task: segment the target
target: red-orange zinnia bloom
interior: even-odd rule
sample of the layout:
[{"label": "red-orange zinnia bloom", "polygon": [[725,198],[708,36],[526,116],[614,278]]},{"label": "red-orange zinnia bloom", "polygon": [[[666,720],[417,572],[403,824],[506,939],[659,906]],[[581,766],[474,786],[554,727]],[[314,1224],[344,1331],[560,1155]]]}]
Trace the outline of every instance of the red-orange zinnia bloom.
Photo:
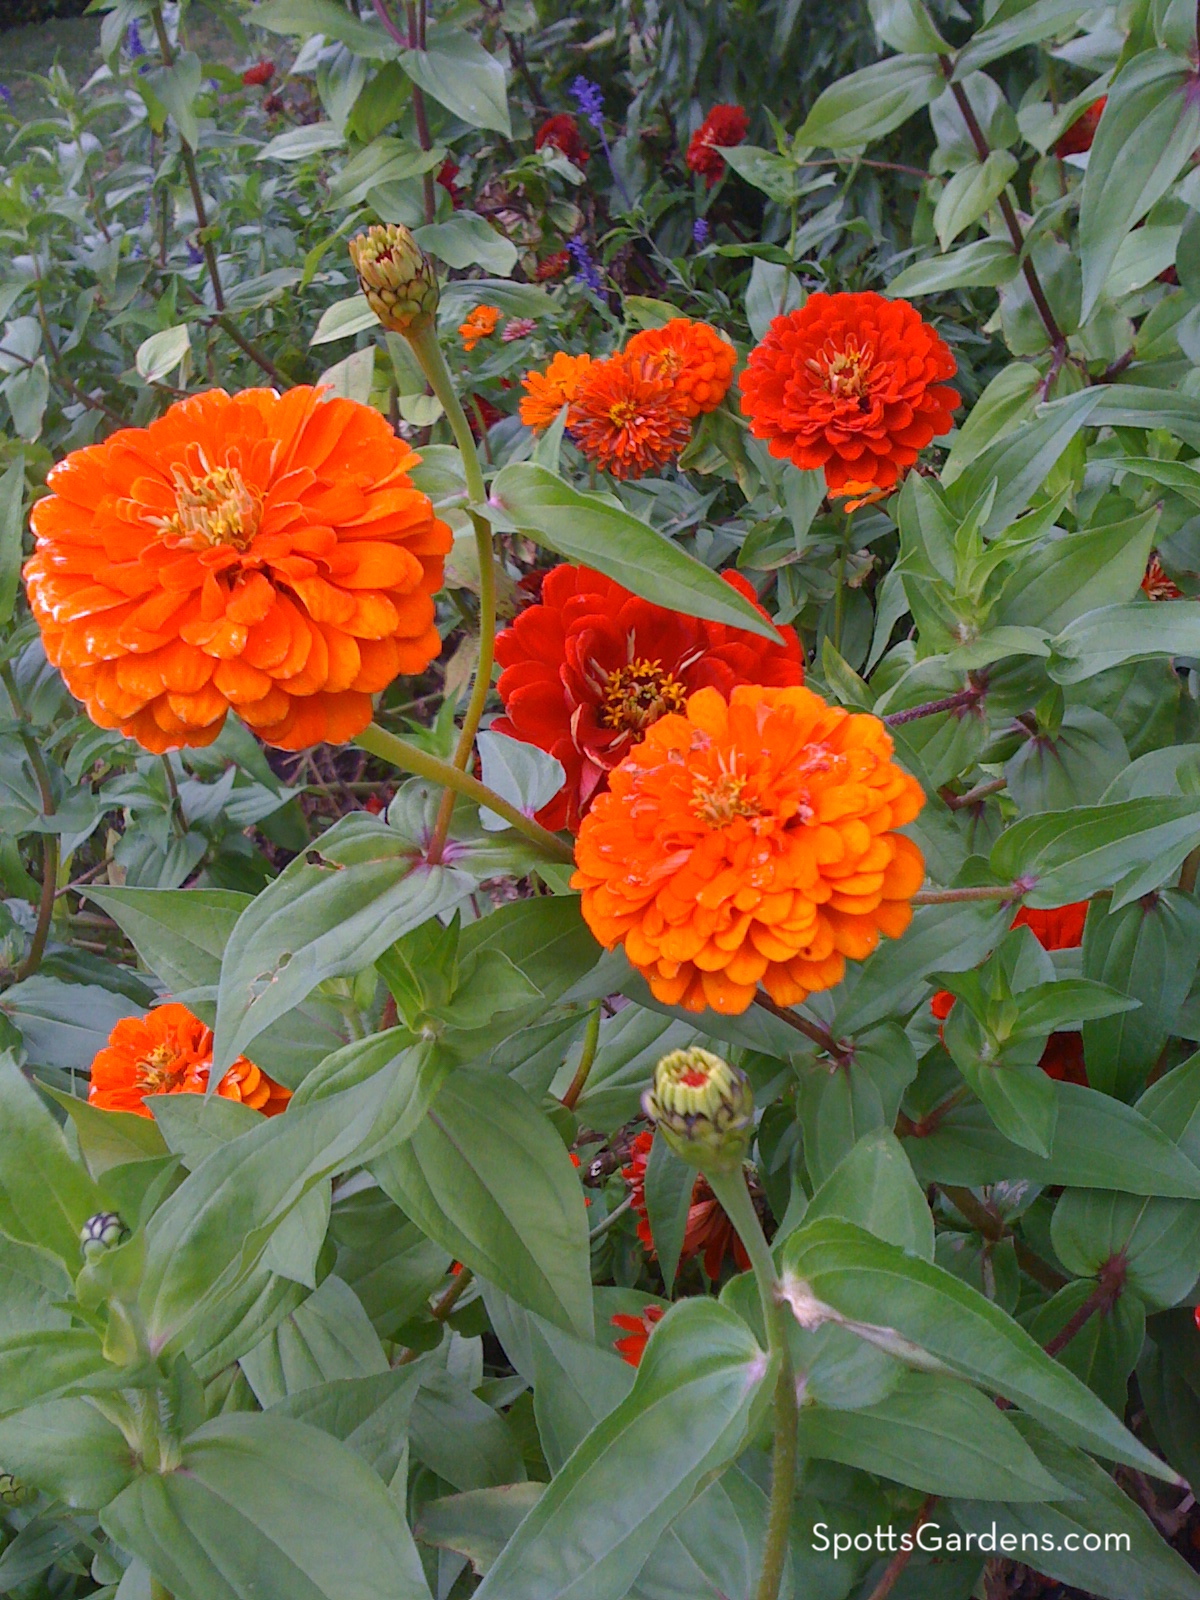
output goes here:
[{"label": "red-orange zinnia bloom", "polygon": [[[731,1221],[703,1176],[699,1175],[695,1180],[680,1253],[681,1262],[702,1255],[705,1273],[713,1282],[718,1279],[727,1256],[731,1252],[740,1271],[748,1270],[751,1262]],[[646,1167],[654,1135],[649,1131],[643,1131],[631,1142],[629,1163],[622,1168],[622,1175],[630,1187],[631,1208],[638,1218],[637,1236],[651,1259],[656,1255],[645,1195]]]},{"label": "red-orange zinnia bloom", "polygon": [[[205,1093],[212,1061],[213,1032],[183,1005],[172,1001],[153,1010],[144,1017],[120,1019],[111,1031],[108,1044],[96,1054],[92,1066],[88,1101],[104,1109],[153,1116],[144,1102],[147,1096],[182,1093]],[[243,1056],[237,1059],[222,1078],[216,1093],[271,1115],[284,1111],[292,1092],[274,1081]]]},{"label": "red-orange zinnia bloom", "polygon": [[1105,95],[1085,109],[1060,137],[1053,148],[1058,158],[1090,151],[1107,99]]},{"label": "red-orange zinnia bloom", "polygon": [[568,426],[573,440],[584,455],[619,479],[642,476],[669,463],[687,446],[691,432],[689,416],[670,379],[648,358],[623,353],[589,365],[568,412]]},{"label": "red-orange zinnia bloom", "polygon": [[664,715],[610,775],[610,791],[598,797],[580,827],[572,885],[582,891],[582,914],[599,941],[610,949],[620,942],[659,1000],[694,1011],[742,1012],[752,1003],[759,982],[779,1005],[791,1005],[842,980],[846,958],[863,959],[875,948],[881,932],[896,938],[911,921],[910,899],[923,880],[923,860],[915,844],[894,830],[915,818],[925,798],[917,782],[892,762],[892,741],[879,719],[830,706],[806,688],[735,687],[728,702],[711,687],[690,696],[685,715]]},{"label": "red-orange zinnia bloom", "polygon": [[242,83],[246,86],[264,86],[270,83],[275,74],[275,64],[269,60],[262,60],[242,72]]},{"label": "red-orange zinnia bloom", "polygon": [[662,374],[672,381],[680,407],[691,417],[716,410],[729,390],[737,357],[733,345],[707,323],[684,318],[674,318],[661,327],[638,332],[625,346],[626,355],[648,357]]},{"label": "red-orange zinnia bloom", "polygon": [[614,1315],[610,1320],[613,1327],[623,1332],[628,1336],[614,1341],[614,1347],[626,1362],[635,1368],[639,1366],[654,1328],[665,1314],[666,1308],[656,1304],[647,1304],[640,1315],[624,1314]]},{"label": "red-orange zinnia bloom", "polygon": [[689,169],[705,177],[708,188],[713,188],[724,172],[727,162],[720,153],[721,149],[739,145],[745,138],[749,125],[749,115],[739,104],[721,104],[713,107],[690,139],[686,155],[686,163]]},{"label": "red-orange zinnia bloom", "polygon": [[1156,552],[1151,558],[1141,584],[1142,589],[1152,601],[1174,600],[1184,598],[1183,592],[1166,573]]},{"label": "red-orange zinnia bloom", "polygon": [[585,376],[593,362],[589,354],[573,355],[558,351],[544,371],[530,370],[521,381],[526,393],[520,402],[520,415],[523,423],[536,431],[542,431],[554,422],[563,406],[573,401]]},{"label": "red-orange zinnia bloom", "polygon": [[[781,626],[782,646],[742,629],[671,611],[634,595],[614,581],[586,568],[563,564],[544,575],[539,604],[526,608],[496,640],[496,657],[502,668],[498,688],[506,713],[492,727],[555,755],[566,772],[563,788],[537,815],[547,828],[575,827],[612,770],[661,715],[682,709],[690,693],[709,685],[728,695],[737,684],[794,685],[803,682],[803,655],[794,629]],[[757,606],[753,588],[740,574],[725,572],[724,581]]]},{"label": "red-orange zinnia bloom", "polygon": [[502,314],[497,307],[484,304],[474,308],[457,329],[465,350],[471,352],[479,342],[491,336],[500,322]]},{"label": "red-orange zinnia bloom", "polygon": [[102,444],[75,451],[50,471],[49,493],[31,512],[37,550],[24,569],[30,604],[50,660],[97,725],[117,729],[153,751],[212,743],[231,708],[266,742],[290,749],[351,739],[371,721],[372,698],[399,674],[420,672],[441,650],[432,604],[452,535],[406,474],[419,459],[373,408],[301,385],[281,396],[263,388],[232,397],[217,389],[176,404],[146,429],[121,429]]},{"label": "red-orange zinnia bloom", "polygon": [[823,468],[830,492],[891,487],[931,441],[949,431],[960,396],[941,382],[955,374],[956,361],[948,346],[909,303],[869,293],[812,294],[803,308],[773,320],[740,378],[741,403],[755,437],[766,440],[771,453],[804,469]]},{"label": "red-orange zinnia bloom", "polygon": [[582,138],[576,118],[571,113],[558,113],[547,118],[538,129],[534,142],[535,151],[549,146],[557,149],[578,167],[583,167],[588,162],[590,153]]}]

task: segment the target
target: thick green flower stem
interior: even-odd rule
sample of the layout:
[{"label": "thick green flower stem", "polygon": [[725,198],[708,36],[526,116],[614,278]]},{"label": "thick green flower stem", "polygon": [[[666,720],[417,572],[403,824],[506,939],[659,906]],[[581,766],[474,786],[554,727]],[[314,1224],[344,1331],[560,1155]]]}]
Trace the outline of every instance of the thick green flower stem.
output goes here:
[{"label": "thick green flower stem", "polygon": [[742,1171],[714,1172],[705,1169],[705,1175],[716,1197],[729,1216],[749,1256],[759,1291],[770,1351],[780,1359],[774,1399],[774,1437],[769,1518],[762,1564],[755,1600],[777,1600],[786,1561],[796,1475],[798,1414],[795,1381],[787,1335],[787,1311],[779,1297],[779,1285],[772,1258]]},{"label": "thick green flower stem", "polygon": [[501,815],[510,825],[537,846],[547,858],[566,864],[573,863],[574,855],[570,846],[516,808],[470,774],[372,723],[355,741],[359,747],[399,768],[445,788],[452,805],[454,794],[460,794]]}]

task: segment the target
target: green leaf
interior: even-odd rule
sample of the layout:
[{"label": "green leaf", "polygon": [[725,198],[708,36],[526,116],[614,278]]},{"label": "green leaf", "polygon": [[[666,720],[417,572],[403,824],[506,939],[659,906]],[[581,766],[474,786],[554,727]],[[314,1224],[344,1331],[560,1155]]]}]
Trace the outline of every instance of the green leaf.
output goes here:
[{"label": "green leaf", "polygon": [[403,51],[399,63],[411,80],[440,104],[474,128],[493,130],[507,137],[513,136],[507,102],[504,67],[461,26],[448,26],[443,29],[430,29],[426,49]]},{"label": "green leaf", "polygon": [[162,1134],[154,1121],[138,1114],[102,1109],[77,1096],[47,1089],[47,1093],[67,1112],[73,1123],[81,1154],[92,1176],[98,1180],[109,1169],[132,1162],[157,1158],[168,1153]]},{"label": "green leaf", "polygon": [[106,887],[88,887],[86,895],[114,920],[130,940],[145,966],[159,977],[170,992],[211,986],[219,983],[222,956],[240,914],[251,904],[252,896],[225,889],[190,889],[166,890]]},{"label": "green leaf", "polygon": [[754,606],[712,571],[654,529],[607,498],[578,491],[546,468],[517,462],[502,469],[492,485],[490,502],[511,517],[513,527],[568,560],[583,562],[658,605],[740,628],[777,641],[777,633]]},{"label": "green leaf", "polygon": [[1000,1501],[1043,1501],[1061,1494],[1062,1486],[1046,1471],[1012,1424],[993,1402],[968,1384],[951,1378],[913,1371],[906,1372],[891,1393],[867,1407],[850,1410],[811,1406],[801,1409],[798,1434],[800,1455],[835,1461],[880,1475],[924,1492],[953,1497],[986,1497]]},{"label": "green leaf", "polygon": [[1165,460],[1121,458],[1119,465],[1122,472],[1147,479],[1154,483],[1173,489],[1195,506],[1200,507],[1200,471],[1189,463]]},{"label": "green leaf", "polygon": [[591,1337],[592,1307],[586,1216],[579,1181],[560,1138],[518,1084],[500,1074],[460,1071],[446,1080],[414,1137],[371,1164],[378,1183],[427,1234],[480,1276],[501,1285],[522,1304],[560,1326]]},{"label": "green leaf", "polygon": [[894,56],[842,78],[823,91],[794,139],[794,145],[835,149],[865,146],[895,129],[942,93],[945,83],[936,54]]},{"label": "green leaf", "polygon": [[0,1128],[0,1230],[16,1242],[37,1246],[59,1256],[73,1274],[80,1266],[80,1230],[89,1217],[104,1208],[102,1195],[81,1164],[71,1158],[56,1122],[8,1053],[0,1054]]},{"label": "green leaf", "polygon": [[482,217],[471,211],[460,211],[447,221],[419,226],[414,232],[414,237],[423,249],[436,256],[447,266],[456,269],[478,266],[488,272],[505,276],[511,275],[518,258],[517,247]]},{"label": "green leaf", "polygon": [[398,47],[382,28],[362,21],[333,0],[263,0],[255,9],[252,20],[255,25],[279,34],[303,38],[318,33],[347,45],[353,53],[367,59],[388,60],[397,57]]},{"label": "green leaf", "polygon": [[301,161],[330,150],[343,148],[346,142],[345,134],[328,120],[289,129],[268,141],[257,153],[255,160]]},{"label": "green leaf", "polygon": [[955,61],[954,79],[959,81],[992,61],[1026,46],[1074,30],[1074,24],[1092,8],[1085,0],[1026,0],[1001,0],[1000,4],[992,9],[985,26],[979,29],[958,54]]},{"label": "green leaf", "polygon": [[[1131,599],[1137,592],[1150,554],[1159,514],[1153,510],[1115,524],[1048,539],[1034,548],[1020,551],[1013,561],[1013,572],[998,597],[991,619],[1001,626],[1041,627],[1051,633],[1065,631],[1070,641],[1071,625],[1089,613],[1102,616],[1100,609]],[[1200,617],[1200,605],[1193,609]]]},{"label": "green leaf", "polygon": [[467,1557],[476,1573],[482,1575],[493,1565],[519,1525],[534,1507],[546,1488],[543,1483],[516,1482],[502,1486],[471,1491],[426,1502],[421,1509],[415,1532],[420,1542],[438,1549],[452,1550]]},{"label": "green leaf", "polygon": [[239,1361],[258,1402],[265,1408],[273,1407],[288,1397],[335,1380],[365,1378],[388,1372],[388,1361],[378,1337],[353,1291],[333,1273],[315,1291]]},{"label": "green leaf", "polygon": [[13,617],[22,558],[23,508],[25,469],[24,456],[18,455],[0,478],[0,626],[7,625]]},{"label": "green leaf", "polygon": [[742,145],[730,149],[723,159],[747,182],[764,193],[775,203],[789,205],[796,196],[799,186],[799,170],[794,162],[786,156],[754,145]]},{"label": "green leaf", "polygon": [[803,1327],[835,1320],[904,1359],[919,1361],[924,1354],[1006,1397],[1096,1452],[1164,1478],[1172,1474],[1134,1438],[1082,1383],[1043,1352],[1029,1335],[993,1303],[940,1267],[918,1259],[846,1222],[824,1220],[804,1225],[786,1241],[784,1253],[784,1293]]},{"label": "green leaf", "polygon": [[123,1547],[139,1557],[178,1600],[381,1600],[430,1600],[419,1557],[401,1512],[376,1474],[350,1449],[319,1430],[280,1416],[231,1414],[206,1423],[185,1442],[179,1471],[141,1475],[101,1513],[103,1529]]},{"label": "green leaf", "polygon": [[419,859],[416,843],[365,813],[352,813],[336,823],[262,891],[239,918],[226,947],[222,963],[215,1031],[213,1075],[214,1083],[260,1032],[306,998],[320,982],[364,970],[400,935],[461,902],[474,886],[474,879],[453,867],[429,866]]},{"label": "green leaf", "polygon": [[1110,783],[1129,766],[1129,755],[1123,736],[1111,719],[1085,706],[1066,707],[1058,732],[1028,738],[1005,766],[1004,772],[1009,792],[1021,813],[1065,809],[1075,805],[1101,801]]},{"label": "green leaf", "polygon": [[1155,861],[1169,850],[1185,853],[1200,840],[1200,796],[1189,795],[1176,798],[1146,798],[1046,813],[1019,820],[1003,831],[990,853],[990,866],[1001,881],[1027,880],[1032,884],[1024,902],[1036,908],[1054,907],[1086,899],[1118,882],[1133,869]]},{"label": "green leaf", "polygon": [[0,1421],[0,1457],[9,1473],[75,1509],[97,1510],[114,1498],[127,1486],[135,1471],[131,1448],[121,1431],[84,1398],[66,1398],[39,1403]]},{"label": "green leaf", "polygon": [[644,1188],[647,1215],[666,1295],[671,1295],[684,1239],[696,1176],[695,1170],[675,1155],[660,1133],[656,1131],[646,1166]]},{"label": "green leaf", "polygon": [[527,1474],[512,1430],[493,1408],[471,1391],[464,1380],[448,1372],[429,1372],[414,1400],[410,1429],[411,1448],[415,1457],[453,1487],[463,1491],[486,1488],[523,1480]]},{"label": "green leaf", "polygon": [[947,497],[963,518],[994,481],[997,486],[996,498],[981,530],[986,534],[997,533],[1012,522],[1027,505],[1099,403],[1101,391],[1093,387],[1040,406],[1034,419],[1024,422],[983,451],[956,479]]},{"label": "green leaf", "polygon": [[999,239],[989,238],[975,241],[952,252],[912,263],[891,280],[883,291],[889,297],[905,298],[966,287],[995,287],[1010,281],[1018,271],[1018,261],[1009,242]]},{"label": "green leaf", "polygon": [[804,1215],[806,1220],[832,1216],[857,1224],[878,1237],[931,1261],[933,1257],[934,1231],[930,1208],[900,1143],[890,1129],[880,1128],[864,1136],[852,1147],[815,1192]]},{"label": "green leaf", "polygon": [[870,0],[871,17],[879,37],[897,51],[911,54],[934,53],[949,53],[951,48],[939,33],[922,0]]},{"label": "green leaf", "polygon": [[1115,77],[1090,152],[1080,200],[1080,247],[1082,263],[1082,318],[1087,319],[1102,293],[1125,235],[1169,189],[1200,142],[1200,105],[1194,93],[1194,68],[1189,62],[1165,50],[1147,50],[1133,56]]},{"label": "green leaf", "polygon": [[[346,299],[337,301],[325,309],[309,342],[313,346],[355,336],[360,332],[381,326],[376,314],[360,293]],[[264,0],[269,5],[273,0]]]},{"label": "green leaf", "polygon": [[273,1415],[288,1417],[332,1435],[358,1454],[386,1482],[391,1482],[404,1459],[411,1411],[416,1391],[427,1374],[423,1366],[413,1363],[362,1378],[334,1380],[306,1388],[280,1401],[272,1410]]},{"label": "green leaf", "polygon": [[194,150],[199,145],[199,125],[196,114],[195,101],[201,90],[202,70],[199,57],[193,51],[184,51],[177,55],[170,66],[153,67],[144,77],[145,84],[172,119],[182,139]]},{"label": "green leaf", "polygon": [[174,372],[191,353],[189,329],[185,322],[163,330],[147,338],[139,345],[135,358],[136,370],[145,382],[152,385],[160,382]]},{"label": "green leaf", "polygon": [[27,1331],[0,1339],[0,1415],[18,1413],[35,1403],[82,1390],[110,1388],[129,1376],[114,1367],[105,1359],[100,1339],[90,1328]]},{"label": "green leaf", "polygon": [[935,208],[933,222],[940,246],[944,252],[958,236],[982,217],[1004,191],[1017,169],[1018,163],[1010,151],[999,150],[990,152],[985,161],[964,167],[950,176]]},{"label": "green leaf", "polygon": [[676,1305],[655,1331],[629,1396],[587,1436],[523,1522],[477,1591],[478,1600],[553,1600],[586,1593],[589,1600],[617,1600],[624,1596],[666,1527],[686,1507],[704,1478],[739,1454],[774,1380],[774,1363],[763,1354],[743,1321],[712,1300],[692,1299]]},{"label": "green leaf", "polygon": [[1066,684],[1078,683],[1125,662],[1150,659],[1164,655],[1200,656],[1200,603],[1182,600],[1152,602],[1139,600],[1124,604],[1108,605],[1075,618],[1051,643],[1052,655],[1047,669],[1054,680]]},{"label": "green leaf", "polygon": [[981,1031],[963,1005],[956,1006],[944,1027],[946,1045],[964,1078],[986,1108],[1000,1132],[1015,1143],[1043,1157],[1050,1155],[1055,1132],[1058,1105],[1052,1081],[1034,1065],[1028,1067],[995,1057],[986,1058],[977,1051]]}]

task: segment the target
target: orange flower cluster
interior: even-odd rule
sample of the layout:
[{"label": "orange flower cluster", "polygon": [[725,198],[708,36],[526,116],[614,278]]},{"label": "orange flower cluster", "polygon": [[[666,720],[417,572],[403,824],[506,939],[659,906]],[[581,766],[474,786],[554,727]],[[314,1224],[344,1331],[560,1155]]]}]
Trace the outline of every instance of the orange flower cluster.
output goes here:
[{"label": "orange flower cluster", "polygon": [[755,437],[767,441],[770,453],[804,469],[823,469],[829,492],[858,495],[894,486],[925,446],[950,430],[959,395],[942,382],[956,373],[956,361],[948,346],[909,303],[872,293],[812,294],[803,308],[773,320],[740,378],[741,403]]},{"label": "orange flower cluster", "polygon": [[709,324],[676,317],[660,328],[637,333],[622,350],[604,360],[558,353],[544,372],[530,371],[522,382],[527,393],[520,406],[522,420],[537,431],[550,426],[565,404],[571,437],[585,455],[618,478],[638,477],[667,465],[687,446],[695,418],[718,407],[730,387],[736,362],[735,348]]},{"label": "orange flower cluster", "polygon": [[750,1006],[760,982],[777,1004],[792,1006],[842,980],[846,958],[864,959],[882,934],[897,938],[911,921],[910,899],[923,881],[923,861],[917,846],[895,830],[916,818],[925,798],[917,782],[892,762],[892,740],[879,719],[834,708],[803,687],[768,689],[753,685],[734,688],[728,701],[712,687],[691,695],[684,715],[664,715],[615,770],[580,827],[572,885],[582,891],[582,913],[598,940],[608,948],[621,944],[660,1002],[736,1015]]},{"label": "orange flower cluster", "polygon": [[407,475],[419,459],[373,408],[301,385],[283,395],[261,388],[232,396],[215,389],[174,405],[146,429],[120,429],[104,443],[74,452],[49,473],[49,494],[32,509],[36,548],[23,574],[48,657],[98,726],[118,729],[152,751],[211,744],[231,708],[266,742],[289,749],[350,740],[371,721],[373,696],[400,674],[420,673],[441,650],[432,596],[440,587],[451,534]]},{"label": "orange flower cluster", "polygon": [[[113,1028],[107,1046],[99,1051],[92,1062],[89,1102],[103,1109],[152,1117],[144,1099],[148,1096],[183,1093],[204,1094],[212,1063],[213,1032],[183,1005],[172,1001],[139,1018],[121,1019]],[[220,1096],[243,1103],[269,1116],[284,1111],[292,1092],[273,1080],[245,1057],[238,1057],[216,1088]]]},{"label": "orange flower cluster", "polygon": [[[694,1183],[680,1256],[682,1263],[701,1256],[706,1274],[713,1283],[719,1278],[726,1259],[731,1253],[739,1271],[750,1270],[750,1260],[732,1223],[703,1175],[698,1175]],[[656,1255],[645,1195],[646,1166],[653,1141],[653,1132],[643,1130],[630,1144],[630,1162],[622,1168],[622,1175],[630,1187],[631,1208],[638,1217],[637,1236],[651,1259]]]},{"label": "orange flower cluster", "polygon": [[491,336],[495,331],[503,315],[497,307],[483,304],[474,308],[459,326],[457,330],[467,353],[472,351],[479,342]]}]

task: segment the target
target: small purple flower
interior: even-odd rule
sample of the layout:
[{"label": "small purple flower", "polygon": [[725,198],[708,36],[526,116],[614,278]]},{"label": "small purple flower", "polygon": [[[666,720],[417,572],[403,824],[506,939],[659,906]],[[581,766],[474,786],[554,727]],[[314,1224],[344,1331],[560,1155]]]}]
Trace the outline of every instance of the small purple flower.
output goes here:
[{"label": "small purple flower", "polygon": [[194,266],[200,265],[204,260],[204,255],[202,250],[193,243],[189,241],[187,247],[188,259],[190,264]]},{"label": "small purple flower", "polygon": [[13,96],[11,90],[4,84],[0,82],[0,99],[6,107],[12,108],[13,103]]},{"label": "small purple flower", "polygon": [[570,86],[570,93],[577,103],[580,113],[590,124],[593,128],[601,129],[603,121],[603,92],[601,87],[582,75],[577,75]]},{"label": "small purple flower", "polygon": [[577,235],[568,240],[567,247],[575,263],[576,275],[592,293],[600,294],[603,288],[603,280],[601,272],[592,257],[583,238]]},{"label": "small purple flower", "polygon": [[707,243],[710,233],[710,226],[706,218],[698,218],[693,222],[692,234],[694,243],[698,247],[702,247]]},{"label": "small purple flower", "polygon": [[126,53],[132,59],[137,59],[145,56],[146,51],[141,39],[137,21],[134,19],[129,22],[126,33],[125,42]]}]

